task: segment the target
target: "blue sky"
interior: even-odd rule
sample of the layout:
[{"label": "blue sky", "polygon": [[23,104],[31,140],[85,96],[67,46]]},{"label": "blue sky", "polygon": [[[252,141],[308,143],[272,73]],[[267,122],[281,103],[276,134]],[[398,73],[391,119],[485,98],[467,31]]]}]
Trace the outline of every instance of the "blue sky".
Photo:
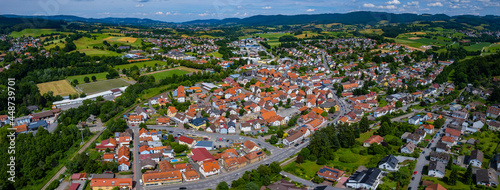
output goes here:
[{"label": "blue sky", "polygon": [[173,22],[178,22],[201,19],[241,18],[256,15],[269,15],[282,14],[286,15],[303,14],[336,13],[343,13],[355,11],[379,11],[397,13],[428,13],[432,14],[443,13],[449,15],[459,15],[464,14],[479,15],[500,15],[500,0],[370,0],[253,0],[13,0],[1,2],[0,14],[39,15],[72,15],[90,18],[117,17],[126,17],[145,18]]}]

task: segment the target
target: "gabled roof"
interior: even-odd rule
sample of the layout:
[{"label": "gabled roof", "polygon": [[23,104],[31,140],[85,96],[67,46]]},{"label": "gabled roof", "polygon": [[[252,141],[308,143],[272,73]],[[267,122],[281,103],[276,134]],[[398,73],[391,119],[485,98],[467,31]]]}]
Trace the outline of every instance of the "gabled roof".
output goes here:
[{"label": "gabled roof", "polygon": [[398,159],[391,154],[381,159],[381,162],[380,160],[379,165],[386,163],[390,165],[392,168],[396,168],[398,164]]},{"label": "gabled roof", "polygon": [[445,171],[446,164],[440,161],[430,161],[428,168],[429,171],[434,170],[438,171],[444,174],[446,174],[446,169]]},{"label": "gabled roof", "polygon": [[374,135],[372,136],[363,142],[366,143],[372,144],[375,143],[380,144],[383,140],[384,138],[378,135]]},{"label": "gabled roof", "polygon": [[179,142],[183,142],[188,144],[192,144],[194,140],[194,139],[187,137],[183,135],[179,137]]},{"label": "gabled roof", "polygon": [[191,157],[192,160],[197,162],[200,161],[211,161],[216,159],[204,148],[194,148],[196,149],[192,149],[191,152],[193,155]]}]

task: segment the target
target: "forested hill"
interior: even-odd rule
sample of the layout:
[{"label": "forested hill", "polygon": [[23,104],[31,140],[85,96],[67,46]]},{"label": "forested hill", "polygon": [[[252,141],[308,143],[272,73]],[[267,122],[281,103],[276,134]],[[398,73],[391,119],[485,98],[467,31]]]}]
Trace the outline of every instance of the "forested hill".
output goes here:
[{"label": "forested hill", "polygon": [[459,23],[464,23],[475,26],[483,24],[489,24],[491,29],[498,28],[500,23],[500,16],[490,16],[492,15],[482,16],[463,15],[459,16],[450,16],[443,14],[438,14],[434,15],[426,14],[421,15],[408,13],[399,14],[380,12],[358,11],[360,12],[325,14],[303,15],[259,15],[241,19],[237,18],[230,18],[219,20],[214,19],[206,20],[196,20],[183,23],[184,24],[231,24],[254,25],[282,25],[305,24],[315,23],[316,24],[341,23],[346,24],[369,24],[371,25],[376,24],[381,21],[387,21],[390,23],[409,23],[417,21],[451,21]]},{"label": "forested hill", "polygon": [[458,61],[451,65],[445,68],[442,73],[436,77],[435,82],[442,83],[451,80],[457,85],[460,89],[464,87],[468,84],[472,84],[476,87],[483,86],[487,88],[494,87],[494,85],[492,82],[494,77],[500,76],[500,53],[490,55],[486,56],[479,56],[469,59],[462,61]]}]

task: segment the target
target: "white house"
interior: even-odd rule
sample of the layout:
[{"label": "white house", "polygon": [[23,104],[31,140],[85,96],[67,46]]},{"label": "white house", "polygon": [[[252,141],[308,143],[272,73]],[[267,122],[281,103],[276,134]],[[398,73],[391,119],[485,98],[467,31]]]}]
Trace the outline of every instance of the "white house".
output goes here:
[{"label": "white house", "polygon": [[398,159],[391,154],[383,158],[382,159],[378,164],[378,166],[380,169],[384,169],[390,171],[397,171],[399,168],[398,163]]},{"label": "white house", "polygon": [[442,162],[438,161],[430,161],[428,168],[428,175],[432,177],[443,178],[445,176],[446,172],[445,168],[446,166],[446,164]]}]

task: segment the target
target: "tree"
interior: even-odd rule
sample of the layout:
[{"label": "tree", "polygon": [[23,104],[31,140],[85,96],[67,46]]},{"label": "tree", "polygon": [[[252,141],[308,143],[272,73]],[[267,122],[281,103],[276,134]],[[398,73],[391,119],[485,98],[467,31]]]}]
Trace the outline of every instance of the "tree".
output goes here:
[{"label": "tree", "polygon": [[446,169],[450,170],[452,167],[452,162],[453,158],[451,156],[450,159],[447,164]]},{"label": "tree", "polygon": [[92,81],[96,81],[96,79],[97,81],[96,76],[92,75],[94,76],[91,77]]},{"label": "tree", "polygon": [[377,132],[379,135],[383,137],[384,136],[393,134],[393,130],[389,125],[387,122],[386,122],[382,123],[382,124],[380,128]]},{"label": "tree", "polygon": [[310,151],[307,147],[305,148],[304,148],[297,154],[302,156],[306,159],[308,159],[310,155]]},{"label": "tree", "polygon": [[243,109],[240,109],[239,111],[239,115],[242,116],[247,112]]},{"label": "tree", "polygon": [[296,163],[300,164],[304,162],[304,157],[302,155],[298,155],[296,159]]},{"label": "tree", "polygon": [[367,117],[362,117],[362,118],[359,123],[359,127],[361,132],[363,133],[368,131],[369,129],[369,122]]},{"label": "tree", "polygon": [[320,157],[317,161],[318,166],[319,165],[323,165],[327,163],[327,161],[324,157]]},{"label": "tree", "polygon": [[221,182],[217,185],[216,190],[229,190],[229,186],[228,186],[227,182],[223,181]]},{"label": "tree", "polygon": [[143,128],[147,130],[148,129],[146,124],[145,123],[141,123],[140,125],[139,123],[139,128],[142,129]]},{"label": "tree", "polygon": [[444,124],[446,119],[442,117],[443,118],[436,119],[433,124],[435,124],[433,125],[437,128],[441,128]]},{"label": "tree", "polygon": [[396,108],[400,108],[404,106],[403,105],[401,101],[397,101],[396,104]]},{"label": "tree", "polygon": [[321,115],[323,117],[327,117],[328,115],[328,113],[326,112],[322,112]]},{"label": "tree", "polygon": [[72,82],[74,86],[78,85],[79,83],[77,79],[74,79]]},{"label": "tree", "polygon": [[469,164],[469,165],[463,177],[464,183],[465,184],[470,185],[472,182],[473,173],[472,172],[472,164]]},{"label": "tree", "polygon": [[276,144],[278,142],[278,138],[274,135],[271,135],[269,142],[271,144]]},{"label": "tree", "polygon": [[324,178],[318,177],[320,176],[315,175],[313,179],[312,180],[313,182],[319,184],[324,182]]},{"label": "tree", "polygon": [[450,176],[448,178],[447,183],[450,185],[456,185],[457,178],[459,177],[458,175],[458,171],[456,169],[452,169]]},{"label": "tree", "polygon": [[84,77],[84,81],[85,83],[89,83],[90,81],[89,77],[85,76],[87,77]]},{"label": "tree", "polygon": [[259,190],[259,186],[254,182],[250,182],[245,185],[245,190]]},{"label": "tree", "polygon": [[275,174],[279,174],[282,170],[282,169],[279,163],[277,162],[272,162],[269,166],[271,170],[271,172]]},{"label": "tree", "polygon": [[334,113],[336,110],[334,106],[332,106],[328,111],[328,113]]},{"label": "tree", "polygon": [[277,135],[279,138],[283,138],[284,133],[285,132],[281,129],[277,131]]}]

